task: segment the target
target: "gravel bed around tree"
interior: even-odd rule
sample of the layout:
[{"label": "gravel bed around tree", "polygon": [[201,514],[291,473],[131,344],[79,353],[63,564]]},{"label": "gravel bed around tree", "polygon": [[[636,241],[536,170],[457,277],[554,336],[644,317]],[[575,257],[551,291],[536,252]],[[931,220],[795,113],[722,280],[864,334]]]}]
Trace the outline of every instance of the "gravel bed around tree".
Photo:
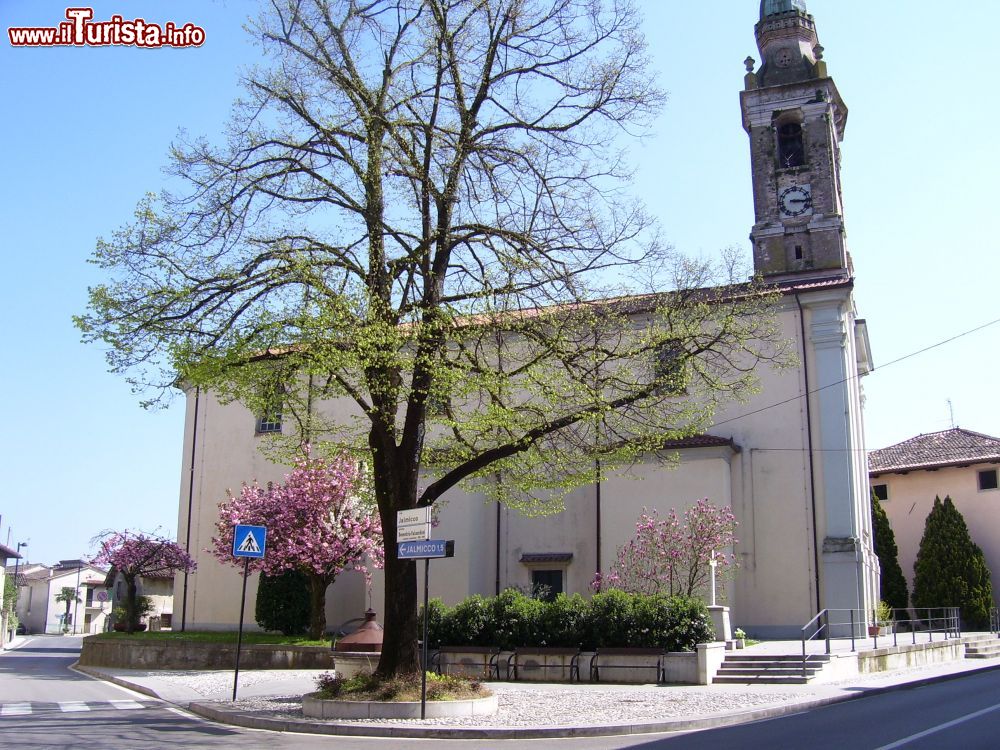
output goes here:
[{"label": "gravel bed around tree", "polygon": [[[751,710],[765,706],[809,699],[810,695],[801,693],[748,691],[721,691],[717,693],[681,688],[665,688],[656,691],[619,689],[600,690],[546,689],[507,688],[502,685],[490,684],[490,688],[498,696],[499,710],[494,716],[425,720],[357,720],[356,723],[401,724],[447,726],[506,727],[545,726],[579,726],[667,720]],[[235,708],[278,719],[303,719],[300,696],[272,696],[237,701]]]}]

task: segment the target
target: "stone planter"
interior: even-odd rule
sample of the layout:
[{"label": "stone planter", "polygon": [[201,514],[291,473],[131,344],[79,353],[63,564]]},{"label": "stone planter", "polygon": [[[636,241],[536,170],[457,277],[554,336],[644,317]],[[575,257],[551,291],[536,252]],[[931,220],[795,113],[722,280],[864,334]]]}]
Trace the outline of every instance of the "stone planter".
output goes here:
[{"label": "stone planter", "polygon": [[349,679],[360,673],[367,674],[374,672],[380,659],[380,653],[376,652],[332,652],[334,669],[338,675],[345,679]]},{"label": "stone planter", "polygon": [[[330,719],[419,719],[421,711],[420,701],[406,702],[351,701],[318,698],[315,694],[308,694],[303,697],[303,714],[309,718]],[[435,719],[457,717],[484,716],[493,714],[499,709],[496,695],[485,698],[465,700],[443,701],[426,701],[426,718]]]}]

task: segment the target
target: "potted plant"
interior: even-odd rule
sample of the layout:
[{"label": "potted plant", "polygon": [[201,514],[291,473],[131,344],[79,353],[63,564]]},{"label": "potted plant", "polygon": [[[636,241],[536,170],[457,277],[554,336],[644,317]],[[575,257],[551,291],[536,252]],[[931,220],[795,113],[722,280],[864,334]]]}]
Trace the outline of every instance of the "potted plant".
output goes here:
[{"label": "potted plant", "polygon": [[736,649],[742,649],[745,647],[746,635],[745,631],[741,628],[737,628],[733,633],[735,644]]},{"label": "potted plant", "polygon": [[888,603],[881,600],[873,611],[873,622],[868,627],[868,633],[870,637],[875,637],[881,635],[887,635],[893,619],[893,613],[892,609]]}]

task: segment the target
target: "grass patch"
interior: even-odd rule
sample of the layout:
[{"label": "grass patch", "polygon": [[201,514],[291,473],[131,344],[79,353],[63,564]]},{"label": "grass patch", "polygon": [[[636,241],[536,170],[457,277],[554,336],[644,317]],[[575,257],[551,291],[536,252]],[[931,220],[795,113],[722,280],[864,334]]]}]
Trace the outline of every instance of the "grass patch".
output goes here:
[{"label": "grass patch", "polygon": [[[169,641],[226,644],[236,644],[238,633],[230,631],[162,631],[154,632],[144,631],[131,634],[123,632],[106,632],[90,637],[102,640],[112,640],[124,638],[132,638],[155,642]],[[306,636],[287,636],[277,633],[243,632],[243,644],[264,644],[331,647],[331,639],[316,640],[310,639]]]},{"label": "grass patch", "polygon": [[[362,674],[346,679],[328,673],[319,676],[316,682],[318,690],[317,697],[327,699],[397,702],[421,700],[421,674],[416,673],[384,679],[371,674]],[[492,693],[478,681],[456,676],[440,675],[427,671],[427,699],[431,701],[465,700],[489,697]]]}]

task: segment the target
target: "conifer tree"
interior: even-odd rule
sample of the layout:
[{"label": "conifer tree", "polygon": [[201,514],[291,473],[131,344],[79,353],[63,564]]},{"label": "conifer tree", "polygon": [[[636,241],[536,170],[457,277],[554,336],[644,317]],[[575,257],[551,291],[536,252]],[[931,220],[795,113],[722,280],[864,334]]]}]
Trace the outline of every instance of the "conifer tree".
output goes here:
[{"label": "conifer tree", "polygon": [[962,620],[967,627],[979,628],[987,626],[993,599],[990,575],[982,550],[972,542],[965,520],[948,496],[943,502],[937,496],[927,520],[914,567],[913,603],[916,608],[955,606],[960,608]]},{"label": "conifer tree", "polygon": [[873,540],[874,549],[880,564],[880,598],[896,610],[908,607],[909,594],[906,580],[898,560],[898,549],[893,531],[886,513],[877,497],[871,493]]},{"label": "conifer tree", "polygon": [[256,599],[255,620],[264,630],[281,632],[286,635],[300,635],[306,632],[309,625],[311,612],[309,580],[301,571],[292,569],[273,575],[261,574]]}]

